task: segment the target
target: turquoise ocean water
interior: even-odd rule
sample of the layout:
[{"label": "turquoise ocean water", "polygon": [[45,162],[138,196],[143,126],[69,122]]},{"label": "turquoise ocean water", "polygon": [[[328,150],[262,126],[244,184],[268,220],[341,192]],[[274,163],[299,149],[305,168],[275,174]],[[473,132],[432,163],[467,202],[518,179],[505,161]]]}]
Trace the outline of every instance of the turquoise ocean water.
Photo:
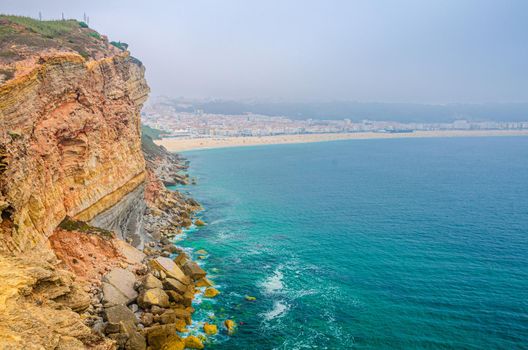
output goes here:
[{"label": "turquoise ocean water", "polygon": [[[214,300],[197,299],[196,328],[203,319],[220,324],[227,317],[239,323],[235,337],[220,334],[212,339],[212,349],[528,349],[528,137],[513,138],[476,138],[363,140],[196,151],[184,153],[191,162],[190,174],[198,178],[198,185],[178,188],[199,200],[206,209],[199,215],[209,224],[203,228],[191,230],[179,244],[191,250],[206,249],[210,254],[201,262],[222,293]],[[256,296],[254,303],[244,300],[245,295]]]}]

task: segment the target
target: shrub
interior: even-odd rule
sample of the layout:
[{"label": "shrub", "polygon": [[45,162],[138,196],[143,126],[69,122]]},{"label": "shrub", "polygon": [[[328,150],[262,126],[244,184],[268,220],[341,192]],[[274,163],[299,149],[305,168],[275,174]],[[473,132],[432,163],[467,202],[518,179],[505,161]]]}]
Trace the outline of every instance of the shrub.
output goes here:
[{"label": "shrub", "polygon": [[100,40],[101,38],[100,34],[96,32],[90,32],[89,35],[90,36],[96,39]]},{"label": "shrub", "polygon": [[129,44],[122,42],[111,41],[110,44],[124,51],[127,50]]},{"label": "shrub", "polygon": [[84,23],[86,22],[80,21],[79,22],[80,27],[84,28],[88,28],[89,27],[88,24]]}]

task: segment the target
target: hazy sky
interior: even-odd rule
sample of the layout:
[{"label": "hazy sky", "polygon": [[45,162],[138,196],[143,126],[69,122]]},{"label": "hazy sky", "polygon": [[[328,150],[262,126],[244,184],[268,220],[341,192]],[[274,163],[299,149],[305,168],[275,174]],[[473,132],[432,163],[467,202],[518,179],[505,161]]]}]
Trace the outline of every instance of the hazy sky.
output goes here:
[{"label": "hazy sky", "polygon": [[154,94],[164,94],[169,96],[273,99],[306,101],[319,100],[337,100],[442,103],[447,102],[528,102],[528,1],[498,0],[392,0],[339,1],[335,0],[239,0],[106,1],[0,0],[0,12],[37,16],[40,10],[45,18],[59,18],[63,11],[68,18],[82,19],[84,11],[90,16],[90,26],[111,38],[129,43],[132,54],[144,62],[147,68],[147,77]]}]

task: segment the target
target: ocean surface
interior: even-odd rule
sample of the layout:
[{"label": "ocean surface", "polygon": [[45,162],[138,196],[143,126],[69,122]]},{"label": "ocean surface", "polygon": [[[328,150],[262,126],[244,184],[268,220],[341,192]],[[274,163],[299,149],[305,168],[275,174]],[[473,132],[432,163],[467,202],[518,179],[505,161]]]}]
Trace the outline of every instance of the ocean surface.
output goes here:
[{"label": "ocean surface", "polygon": [[[231,338],[222,333],[212,338],[208,349],[528,349],[528,137],[484,138],[363,140],[194,151],[183,154],[191,161],[190,174],[198,179],[198,185],[177,188],[201,201],[205,210],[198,215],[209,225],[189,230],[180,244],[198,257],[195,250],[204,249],[210,254],[200,260],[221,293],[215,300],[197,298],[194,333],[205,320],[220,325],[228,317],[238,323],[237,333]],[[253,302],[244,300],[246,295],[257,297]]]}]

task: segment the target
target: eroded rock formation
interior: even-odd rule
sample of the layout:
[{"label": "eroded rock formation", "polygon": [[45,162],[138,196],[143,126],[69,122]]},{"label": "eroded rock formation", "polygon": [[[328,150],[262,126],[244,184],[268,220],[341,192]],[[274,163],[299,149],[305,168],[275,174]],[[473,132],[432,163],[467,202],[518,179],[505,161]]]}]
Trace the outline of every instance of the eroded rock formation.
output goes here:
[{"label": "eroded rock formation", "polygon": [[140,145],[140,109],[149,91],[143,76],[144,67],[125,52],[96,61],[85,61],[80,55],[73,53],[48,52],[26,59],[25,69],[0,87],[0,147],[3,151],[3,163],[8,164],[2,171],[0,182],[3,203],[2,220],[2,249],[10,251],[25,251],[43,243],[65,216],[77,217],[86,221],[115,204],[125,195],[144,182],[145,174],[145,164]]}]

